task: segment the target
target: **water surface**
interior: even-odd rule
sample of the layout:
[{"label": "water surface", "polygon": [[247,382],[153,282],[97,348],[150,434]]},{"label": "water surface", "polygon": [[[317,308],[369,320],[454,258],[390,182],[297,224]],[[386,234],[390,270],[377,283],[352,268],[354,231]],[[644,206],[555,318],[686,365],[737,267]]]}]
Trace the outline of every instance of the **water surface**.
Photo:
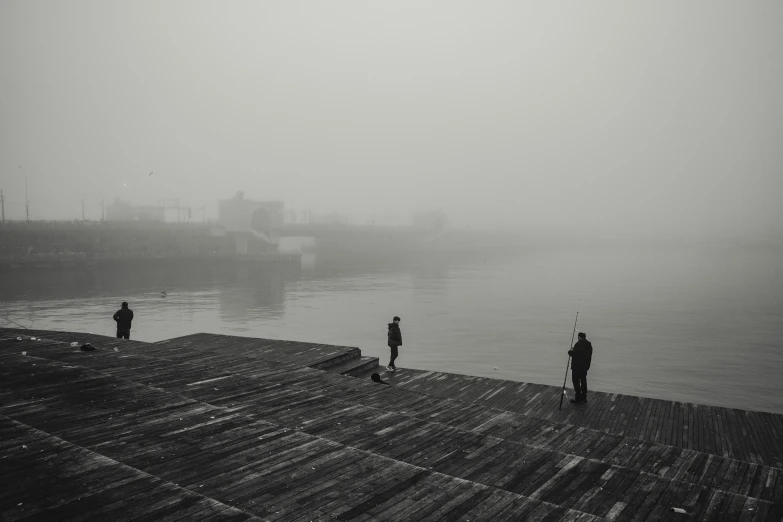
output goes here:
[{"label": "water surface", "polygon": [[579,330],[586,331],[596,350],[587,383],[590,389],[783,413],[780,377],[783,373],[783,354],[780,331],[783,320],[783,252],[772,248],[651,248],[551,249],[538,249],[510,258],[467,263],[437,262],[383,268],[360,266],[308,266],[299,274],[247,272],[243,270],[196,272],[175,268],[153,273],[123,269],[107,272],[71,274],[4,275],[0,288],[3,324],[13,320],[28,327],[114,334],[113,313],[125,299],[136,314],[131,338],[154,342],[198,331],[356,346],[386,363],[386,325],[395,314],[401,316],[404,343],[397,365],[555,385],[562,385],[575,314],[579,310]]}]

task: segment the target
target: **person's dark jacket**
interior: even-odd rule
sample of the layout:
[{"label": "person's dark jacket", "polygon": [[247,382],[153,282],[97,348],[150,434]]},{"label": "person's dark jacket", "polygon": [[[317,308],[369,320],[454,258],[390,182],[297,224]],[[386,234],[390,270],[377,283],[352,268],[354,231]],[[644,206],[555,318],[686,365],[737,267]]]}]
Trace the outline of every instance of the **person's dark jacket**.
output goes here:
[{"label": "person's dark jacket", "polygon": [[592,354],[592,345],[587,339],[579,339],[578,341],[568,353],[572,358],[572,370],[579,372],[585,372],[590,369]]},{"label": "person's dark jacket", "polygon": [[400,331],[399,325],[392,322],[393,323],[388,323],[388,346],[401,346],[402,344],[401,329]]},{"label": "person's dark jacket", "polygon": [[117,331],[130,331],[133,318],[133,312],[128,308],[122,308],[113,315],[113,319],[117,322]]}]

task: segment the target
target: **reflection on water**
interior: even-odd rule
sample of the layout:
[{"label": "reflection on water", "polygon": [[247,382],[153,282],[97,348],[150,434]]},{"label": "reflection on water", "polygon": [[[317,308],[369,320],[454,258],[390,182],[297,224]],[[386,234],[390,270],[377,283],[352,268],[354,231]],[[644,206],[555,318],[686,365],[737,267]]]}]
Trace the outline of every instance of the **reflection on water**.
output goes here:
[{"label": "reflection on water", "polygon": [[225,279],[217,284],[217,288],[226,288],[245,289],[241,292],[220,291],[217,295],[221,320],[228,322],[239,322],[251,320],[259,314],[269,318],[281,317],[284,313],[285,295],[285,283],[294,279],[290,272],[272,270],[260,272],[243,266],[235,271],[233,279]]},{"label": "reflection on water", "polygon": [[783,321],[783,256],[779,250],[579,250],[534,251],[511,259],[459,263],[442,261],[419,262],[411,266],[379,267],[310,263],[300,272],[233,267],[161,266],[154,269],[119,267],[112,271],[17,272],[0,277],[1,316],[29,327],[113,334],[112,313],[127,299],[136,316],[131,338],[154,341],[200,331],[358,346],[367,354],[386,360],[386,323],[395,315],[401,315],[404,343],[397,365],[561,385],[574,315],[578,308],[580,324],[596,348],[588,387],[608,391],[783,412],[783,398],[779,392],[779,376],[783,371],[783,353],[777,332]]}]

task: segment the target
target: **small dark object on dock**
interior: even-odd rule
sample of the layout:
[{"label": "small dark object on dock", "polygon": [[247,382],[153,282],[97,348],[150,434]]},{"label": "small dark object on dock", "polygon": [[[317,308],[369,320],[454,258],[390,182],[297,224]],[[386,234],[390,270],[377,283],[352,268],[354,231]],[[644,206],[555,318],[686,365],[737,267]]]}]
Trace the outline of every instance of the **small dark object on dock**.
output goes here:
[{"label": "small dark object on dock", "polygon": [[81,351],[94,351],[95,349],[90,343],[86,343],[80,347]]},{"label": "small dark object on dock", "polygon": [[383,381],[378,373],[373,373],[371,376],[371,380],[377,383],[384,384],[390,384],[387,382]]}]

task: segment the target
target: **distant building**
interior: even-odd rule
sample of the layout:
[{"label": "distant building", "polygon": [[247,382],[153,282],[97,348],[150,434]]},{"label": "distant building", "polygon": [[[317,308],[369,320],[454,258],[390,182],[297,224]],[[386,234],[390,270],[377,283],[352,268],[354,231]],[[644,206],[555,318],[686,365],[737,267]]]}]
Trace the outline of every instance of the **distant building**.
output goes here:
[{"label": "distant building", "polygon": [[234,198],[219,201],[218,225],[227,234],[235,237],[237,252],[241,254],[267,250],[271,245],[276,245],[279,231],[283,226],[285,211],[283,201],[257,201],[246,199],[241,191]]},{"label": "distant building", "polygon": [[165,213],[163,207],[153,206],[137,206],[129,203],[116,198],[114,202],[106,206],[106,221],[133,221],[156,222],[161,222],[165,221]]}]

